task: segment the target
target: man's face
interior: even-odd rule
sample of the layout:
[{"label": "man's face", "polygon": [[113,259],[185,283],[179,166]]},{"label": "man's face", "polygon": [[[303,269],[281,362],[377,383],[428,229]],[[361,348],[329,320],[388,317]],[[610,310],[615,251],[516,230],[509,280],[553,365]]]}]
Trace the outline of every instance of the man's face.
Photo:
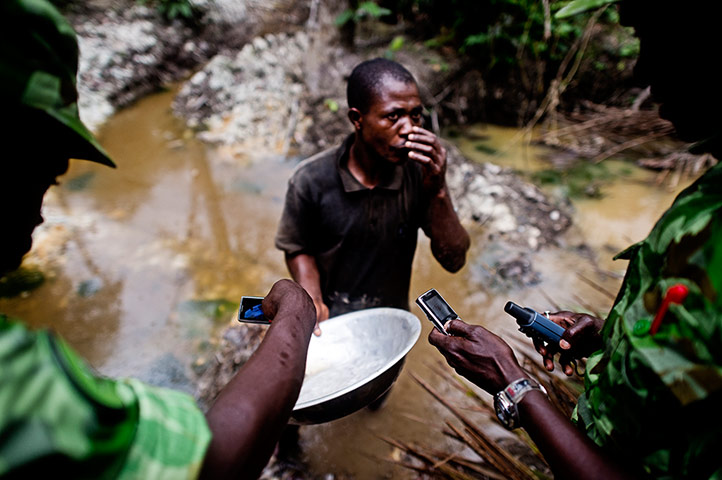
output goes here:
[{"label": "man's face", "polygon": [[357,120],[352,117],[352,121],[357,129],[357,139],[361,139],[368,152],[380,159],[393,163],[402,163],[408,159],[408,149],[404,148],[404,144],[413,126],[421,126],[423,108],[417,86],[413,83],[407,83],[385,76],[380,87],[367,112],[363,113],[355,109]]},{"label": "man's face", "polygon": [[43,220],[40,212],[44,195],[50,186],[56,183],[56,178],[64,173],[68,167],[68,160],[37,160],[30,154],[19,159],[2,159],[6,164],[0,167],[0,231],[0,276],[18,268],[25,253],[30,250],[32,243],[32,232]]}]

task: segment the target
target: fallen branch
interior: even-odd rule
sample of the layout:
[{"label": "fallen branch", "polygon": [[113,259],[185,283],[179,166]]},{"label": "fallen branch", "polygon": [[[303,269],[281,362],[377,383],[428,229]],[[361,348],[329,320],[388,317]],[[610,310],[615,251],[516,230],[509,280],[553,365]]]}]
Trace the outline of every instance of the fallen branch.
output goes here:
[{"label": "fallen branch", "polygon": [[[465,425],[468,434],[473,438],[477,445],[483,446],[483,454],[475,449],[484,458],[491,458],[490,463],[509,479],[536,479],[534,473],[525,465],[512,456],[482,432],[471,420],[426,382],[414,373],[410,372],[411,377],[420,385],[443,405]],[[449,425],[456,433],[463,437],[468,437],[451,425]]]},{"label": "fallen branch", "polygon": [[587,278],[583,275],[581,273],[577,273],[577,276],[585,283],[607,296],[614,301],[616,299],[616,295],[597,283],[592,280]]}]

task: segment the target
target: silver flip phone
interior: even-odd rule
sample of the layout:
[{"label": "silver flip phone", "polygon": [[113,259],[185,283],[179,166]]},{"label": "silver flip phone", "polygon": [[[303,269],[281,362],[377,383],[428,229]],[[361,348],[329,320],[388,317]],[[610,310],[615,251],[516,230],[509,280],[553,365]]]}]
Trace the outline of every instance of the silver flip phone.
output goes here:
[{"label": "silver flip phone", "polygon": [[417,304],[438,330],[446,335],[450,335],[446,330],[444,326],[448,321],[459,318],[457,314],[436,290],[433,288],[421,295],[416,300]]}]

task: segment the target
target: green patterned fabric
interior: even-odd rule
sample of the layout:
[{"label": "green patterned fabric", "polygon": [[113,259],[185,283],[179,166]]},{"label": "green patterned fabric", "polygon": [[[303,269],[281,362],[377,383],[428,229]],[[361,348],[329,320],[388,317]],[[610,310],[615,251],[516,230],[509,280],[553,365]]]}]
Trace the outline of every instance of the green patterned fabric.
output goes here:
[{"label": "green patterned fabric", "polygon": [[136,380],[115,381],[95,375],[68,345],[48,332],[34,332],[0,314],[0,476],[32,478],[32,474],[55,472],[62,478],[125,479],[188,479],[197,477],[210,439],[210,433],[203,415],[190,397],[180,392],[148,386]]},{"label": "green patterned fabric", "polygon": [[[722,445],[722,164],[719,164],[679,195],[645,240],[629,248],[617,257],[630,259],[626,276],[613,308],[602,330],[607,347],[588,358],[585,393],[579,399],[576,417],[592,439],[616,457],[636,465],[642,464],[645,470],[655,478],[692,479],[722,478],[722,461],[719,450]],[[681,305],[672,304],[655,336],[649,333],[649,327],[669,286],[683,283],[690,291]]]}]

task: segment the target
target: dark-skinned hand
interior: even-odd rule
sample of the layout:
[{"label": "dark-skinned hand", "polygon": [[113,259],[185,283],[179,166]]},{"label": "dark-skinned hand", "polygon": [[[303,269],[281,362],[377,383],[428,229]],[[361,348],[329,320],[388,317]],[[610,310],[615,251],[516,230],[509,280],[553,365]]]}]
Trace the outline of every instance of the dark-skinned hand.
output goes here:
[{"label": "dark-skinned hand", "polygon": [[437,348],[444,356],[449,364],[458,373],[489,393],[494,394],[504,388],[514,380],[528,376],[519,365],[509,345],[496,335],[481,326],[470,325],[458,319],[447,322],[445,329],[452,335],[448,337],[434,328],[429,336],[429,342]]},{"label": "dark-skinned hand", "polygon": [[316,320],[316,313],[314,304],[307,292],[297,283],[287,279],[283,279],[276,282],[264,299],[262,303],[262,309],[266,317],[271,321],[277,316],[280,311],[287,310],[293,312],[293,315],[287,315],[287,317],[299,319],[311,319]]},{"label": "dark-skinned hand", "polygon": [[577,360],[588,357],[592,353],[600,349],[603,345],[600,333],[604,320],[586,314],[564,311],[548,314],[550,320],[565,328],[564,332],[558,346],[546,345],[538,340],[534,340],[535,349],[542,355],[545,368],[549,371],[554,371],[554,356],[560,352],[559,363],[563,371],[567,376],[571,376],[575,371],[574,365]]},{"label": "dark-skinned hand", "polygon": [[445,185],[445,174],[447,162],[447,153],[445,148],[441,144],[437,136],[432,132],[418,126],[414,126],[404,146],[410,149],[408,156],[411,159],[420,163],[424,168],[424,189],[433,194],[441,190]]}]

